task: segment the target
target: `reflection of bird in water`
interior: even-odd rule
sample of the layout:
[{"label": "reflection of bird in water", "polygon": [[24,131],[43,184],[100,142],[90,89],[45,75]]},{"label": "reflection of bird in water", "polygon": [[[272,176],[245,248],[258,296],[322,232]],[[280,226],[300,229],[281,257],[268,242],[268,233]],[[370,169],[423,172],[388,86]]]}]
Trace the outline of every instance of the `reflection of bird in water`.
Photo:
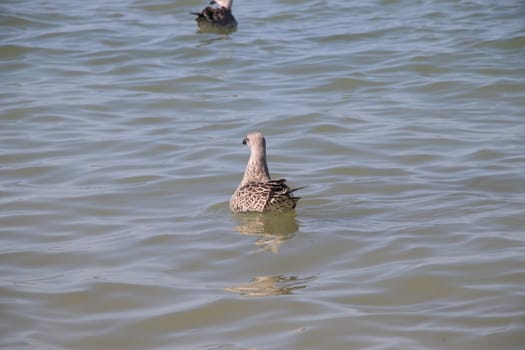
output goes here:
[{"label": "reflection of bird in water", "polygon": [[281,275],[275,276],[256,276],[249,283],[229,288],[225,288],[226,291],[236,292],[242,295],[256,297],[276,295],[283,295],[292,294],[294,290],[301,289],[306,287],[306,283],[314,278],[314,276],[303,278],[299,278],[295,276],[288,277]]},{"label": "reflection of bird in water", "polygon": [[255,245],[257,246],[263,251],[271,250],[274,253],[278,253],[280,245],[292,238],[299,227],[294,215],[290,214],[280,215],[266,215],[253,213],[251,214],[233,216],[235,223],[235,230],[242,234],[258,236]]},{"label": "reflection of bird in water", "polygon": [[193,11],[191,14],[197,15],[196,20],[200,30],[207,31],[222,31],[227,32],[234,31],[237,26],[237,22],[232,13],[231,7],[232,9],[233,0],[211,0],[210,5],[216,4],[216,7],[208,6],[198,13]]},{"label": "reflection of bird in water", "polygon": [[230,208],[233,213],[253,212],[281,214],[293,210],[300,198],[294,196],[293,192],[302,188],[291,189],[286,183],[286,179],[271,180],[267,165],[266,154],[266,142],[264,136],[259,132],[252,132],[244,139],[243,144],[250,146],[251,153],[243,178],[230,200]]}]

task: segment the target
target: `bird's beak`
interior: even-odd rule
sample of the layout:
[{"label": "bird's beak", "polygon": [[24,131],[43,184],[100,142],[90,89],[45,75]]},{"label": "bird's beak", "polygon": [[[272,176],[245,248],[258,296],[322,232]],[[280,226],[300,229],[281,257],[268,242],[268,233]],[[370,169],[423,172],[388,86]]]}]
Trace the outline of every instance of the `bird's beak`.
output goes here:
[{"label": "bird's beak", "polygon": [[247,144],[247,139],[245,139],[247,138],[243,139],[242,144],[245,145]]}]

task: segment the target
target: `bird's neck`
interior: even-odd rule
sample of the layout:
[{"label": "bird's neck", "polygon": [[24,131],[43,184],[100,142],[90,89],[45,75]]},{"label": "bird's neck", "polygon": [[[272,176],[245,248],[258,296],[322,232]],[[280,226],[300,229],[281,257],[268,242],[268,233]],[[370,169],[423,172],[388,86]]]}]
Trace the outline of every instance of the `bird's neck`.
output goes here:
[{"label": "bird's neck", "polygon": [[265,153],[252,153],[248,162],[241,185],[245,185],[249,182],[266,182],[270,180],[270,176],[266,160]]}]

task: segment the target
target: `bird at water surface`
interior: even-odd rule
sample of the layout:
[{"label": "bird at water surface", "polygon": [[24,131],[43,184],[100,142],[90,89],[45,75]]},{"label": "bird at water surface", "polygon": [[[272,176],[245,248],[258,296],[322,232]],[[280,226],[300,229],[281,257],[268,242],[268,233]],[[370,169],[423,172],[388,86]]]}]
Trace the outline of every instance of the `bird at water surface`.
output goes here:
[{"label": "bird at water surface", "polygon": [[251,152],[242,181],[233,194],[230,200],[230,208],[232,212],[237,213],[252,212],[282,214],[290,211],[295,208],[300,197],[295,197],[293,193],[303,187],[293,189],[288,186],[285,179],[271,180],[267,165],[266,154],[266,142],[262,133],[258,132],[252,132],[243,140],[243,144],[248,145]]},{"label": "bird at water surface", "polygon": [[191,14],[198,16],[195,19],[200,30],[203,31],[218,31],[227,32],[234,31],[237,27],[237,22],[232,13],[233,0],[212,0],[209,5],[217,5],[215,6],[207,6],[200,12],[192,12]]}]

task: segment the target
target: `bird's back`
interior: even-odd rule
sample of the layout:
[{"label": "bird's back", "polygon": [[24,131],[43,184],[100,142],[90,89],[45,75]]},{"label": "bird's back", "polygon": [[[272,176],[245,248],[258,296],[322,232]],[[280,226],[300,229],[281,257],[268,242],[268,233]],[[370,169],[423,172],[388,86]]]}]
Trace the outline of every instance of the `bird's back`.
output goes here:
[{"label": "bird's back", "polygon": [[208,6],[199,13],[192,13],[197,16],[195,20],[196,20],[198,25],[200,29],[227,29],[232,30],[237,27],[237,23],[231,11],[227,9],[223,8],[216,8]]},{"label": "bird's back", "polygon": [[281,214],[294,209],[300,197],[294,197],[293,192],[299,189],[291,189],[286,183],[285,179],[273,180],[265,182],[249,182],[235,191],[230,201],[230,209],[234,212],[257,212]]}]

